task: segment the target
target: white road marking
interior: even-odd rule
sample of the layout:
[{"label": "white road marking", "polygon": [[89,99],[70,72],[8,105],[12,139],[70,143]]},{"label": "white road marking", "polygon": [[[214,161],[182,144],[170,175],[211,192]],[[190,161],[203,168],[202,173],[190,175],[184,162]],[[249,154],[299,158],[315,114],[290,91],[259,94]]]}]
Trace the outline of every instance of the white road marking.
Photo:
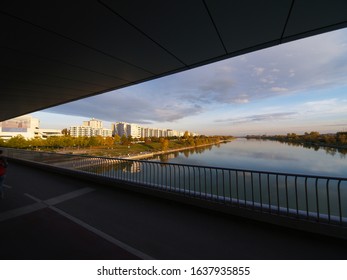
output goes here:
[{"label": "white road marking", "polygon": [[100,237],[121,248],[130,253],[144,260],[154,260],[154,258],[132,247],[113,237],[98,229],[67,213],[53,206],[49,207],[58,213],[79,225],[90,231],[94,233]]},{"label": "white road marking", "polygon": [[[31,195],[25,193],[24,195],[36,201],[37,203],[22,207],[11,210],[1,213],[0,214],[0,222],[3,221],[17,217],[23,215],[31,213],[35,211],[40,210],[47,207],[47,205],[53,205],[76,197],[90,192],[94,190],[95,189],[89,188],[84,188],[76,191],[70,192],[66,194],[47,200],[48,203],[41,204],[41,200],[34,199]],[[7,188],[12,188],[12,187],[8,185],[3,185]]]},{"label": "white road marking", "polygon": [[75,191],[64,194],[51,199],[45,200],[45,204],[52,205],[54,205],[77,197],[88,193],[94,191],[94,189],[92,188],[87,187],[87,188],[80,189]]},{"label": "white road marking", "polygon": [[29,194],[24,194],[29,197],[38,203],[45,205],[50,209],[81,226],[86,229],[94,233],[100,237],[115,245],[136,256],[144,260],[153,260],[155,259],[146,254],[130,246],[115,238],[96,228],[73,216],[69,214],[62,210],[55,207],[51,204],[53,199],[43,201]]},{"label": "white road marking", "polygon": [[17,217],[34,212],[41,209],[46,208],[46,206],[40,203],[36,203],[34,204],[33,204],[15,209],[11,210],[5,212],[0,214],[0,222]]}]

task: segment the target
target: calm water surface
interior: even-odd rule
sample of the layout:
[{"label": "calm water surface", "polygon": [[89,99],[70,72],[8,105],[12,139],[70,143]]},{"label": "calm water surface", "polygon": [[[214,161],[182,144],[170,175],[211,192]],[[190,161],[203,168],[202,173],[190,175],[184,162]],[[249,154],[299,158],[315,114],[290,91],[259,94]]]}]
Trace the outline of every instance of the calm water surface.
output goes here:
[{"label": "calm water surface", "polygon": [[313,175],[347,177],[347,155],[333,149],[321,148],[311,149],[300,146],[294,146],[276,141],[262,140],[249,140],[240,138],[230,142],[205,148],[184,151],[177,153],[165,155],[153,160],[160,160],[174,163],[198,165],[254,170],[304,174]]},{"label": "calm water surface", "polygon": [[334,150],[321,148],[311,149],[273,141],[238,139],[234,141],[217,145],[183,151],[164,155],[150,160],[157,162],[155,164],[144,161],[118,161],[103,165],[88,165],[84,167],[85,171],[101,174],[108,177],[130,181],[139,182],[167,190],[181,192],[186,194],[224,201],[231,201],[254,207],[265,208],[289,214],[302,215],[307,218],[320,219],[342,223],[343,221],[347,223],[347,180],[322,179],[292,176],[287,176],[249,172],[240,172],[211,168],[198,168],[190,166],[177,166],[160,163],[162,162],[186,164],[200,166],[221,167],[235,169],[311,175],[339,177],[347,178],[347,155]]}]

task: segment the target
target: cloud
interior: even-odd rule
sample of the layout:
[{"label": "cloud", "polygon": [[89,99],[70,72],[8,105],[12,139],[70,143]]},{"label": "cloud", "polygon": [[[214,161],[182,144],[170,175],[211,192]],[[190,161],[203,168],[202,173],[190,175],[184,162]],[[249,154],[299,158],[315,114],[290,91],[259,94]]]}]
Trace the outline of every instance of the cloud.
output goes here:
[{"label": "cloud", "polygon": [[167,95],[160,92],[154,92],[150,94],[146,93],[133,92],[125,90],[121,90],[96,96],[73,102],[63,105],[48,109],[45,111],[50,112],[88,117],[95,117],[109,122],[121,121],[132,122],[144,124],[149,124],[155,122],[171,122],[179,120],[187,116],[199,114],[203,109],[200,105],[192,103],[187,103],[182,99],[174,95]]},{"label": "cloud", "polygon": [[274,121],[291,118],[297,114],[296,112],[278,112],[276,113],[269,113],[259,114],[247,115],[242,117],[234,118],[223,119],[215,120],[215,122],[228,122],[234,124],[249,123],[265,121]]},{"label": "cloud", "polygon": [[265,68],[261,67],[254,67],[253,70],[256,75],[259,76],[263,74],[265,70]]},{"label": "cloud", "polygon": [[278,87],[273,87],[269,90],[272,92],[287,92],[288,90],[288,88]]},{"label": "cloud", "polygon": [[341,113],[346,114],[347,110],[347,100],[345,100],[337,98],[332,98],[328,99],[320,100],[306,102],[300,105],[298,109],[303,112],[311,114],[339,114]]}]

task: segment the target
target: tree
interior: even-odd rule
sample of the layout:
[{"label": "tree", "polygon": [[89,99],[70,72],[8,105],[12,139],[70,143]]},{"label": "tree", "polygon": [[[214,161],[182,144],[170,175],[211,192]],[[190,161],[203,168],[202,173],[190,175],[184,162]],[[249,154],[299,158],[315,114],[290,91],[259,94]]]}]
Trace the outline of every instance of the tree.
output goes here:
[{"label": "tree", "polygon": [[114,145],[114,141],[113,137],[106,137],[104,140],[104,142],[105,146],[110,147],[112,147]]},{"label": "tree", "polygon": [[66,136],[61,137],[62,139],[61,138],[62,142],[62,146],[65,147],[72,147],[74,143],[74,139],[68,135]]},{"label": "tree", "polygon": [[340,144],[347,144],[347,133],[344,133],[340,132],[338,133],[337,134],[337,139]]},{"label": "tree", "polygon": [[194,138],[190,137],[189,139],[188,137],[188,142],[189,146],[195,146],[195,143]]},{"label": "tree", "polygon": [[121,144],[124,145],[128,145],[129,144],[128,139],[125,135],[122,135],[121,139],[120,140]]},{"label": "tree", "polygon": [[24,148],[28,146],[27,141],[23,136],[19,134],[20,135],[15,136],[11,138],[7,141],[7,146],[14,148]]},{"label": "tree", "polygon": [[160,138],[161,146],[162,151],[166,151],[168,149],[169,145],[169,140],[165,138]]},{"label": "tree", "polygon": [[65,128],[60,132],[65,136],[69,136],[70,134],[70,130],[69,130],[66,128]]},{"label": "tree", "polygon": [[114,141],[115,143],[119,143],[121,140],[121,138],[117,133],[114,137]]},{"label": "tree", "polygon": [[184,139],[188,139],[190,135],[191,134],[187,131],[185,131],[183,137]]},{"label": "tree", "polygon": [[46,143],[45,143],[47,147],[57,148],[62,147],[63,147],[63,142],[61,137],[55,136],[51,136],[46,139]]},{"label": "tree", "polygon": [[89,137],[87,146],[91,147],[94,146],[98,146],[100,142],[99,143],[99,139],[95,136],[90,136],[92,137]]},{"label": "tree", "polygon": [[5,143],[3,139],[1,137],[0,139],[0,147],[5,146]]},{"label": "tree", "polygon": [[149,137],[145,137],[144,142],[145,140],[145,144],[150,144],[151,143],[151,139]]},{"label": "tree", "polygon": [[90,137],[84,136],[78,136],[80,137],[75,138],[74,145],[76,145],[78,147],[87,147],[89,143],[89,139],[88,138]]},{"label": "tree", "polygon": [[32,148],[36,148],[44,146],[46,141],[44,139],[40,138],[36,137],[38,138],[33,138],[28,141],[28,143]]}]

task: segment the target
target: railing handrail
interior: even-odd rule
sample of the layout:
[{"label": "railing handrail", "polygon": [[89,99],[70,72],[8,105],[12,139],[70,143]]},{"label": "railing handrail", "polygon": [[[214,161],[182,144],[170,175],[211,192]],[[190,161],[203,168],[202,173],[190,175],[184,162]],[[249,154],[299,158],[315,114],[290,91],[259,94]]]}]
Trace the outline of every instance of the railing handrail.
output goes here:
[{"label": "railing handrail", "polygon": [[189,167],[203,168],[219,170],[225,170],[239,172],[243,172],[259,174],[265,174],[283,176],[289,176],[305,178],[310,178],[328,180],[334,180],[347,181],[347,177],[323,176],[322,175],[308,174],[292,173],[271,171],[259,170],[246,169],[234,168],[223,167],[202,165],[198,165],[177,163],[172,163],[143,160],[130,159],[118,157],[110,157],[98,156],[81,154],[75,155],[77,154],[68,154],[51,152],[43,151],[38,151],[26,150],[11,148],[3,148],[6,149],[18,151],[24,151],[30,153],[38,153],[56,155],[64,156],[69,157],[76,157],[93,158],[109,160],[119,160],[133,162],[138,162],[158,164],[165,165],[182,166]]},{"label": "railing handrail", "polygon": [[[217,167],[211,166],[174,163],[98,156],[69,154],[13,149],[6,148],[8,157],[63,169],[82,174],[109,178],[107,182],[118,182],[132,187],[134,185],[145,191],[149,189],[170,193],[175,193],[176,196],[195,199],[221,205],[230,211],[241,208],[272,216],[291,217],[303,221],[339,226],[347,230],[347,178],[279,172]],[[253,218],[254,213],[246,214]]]}]

